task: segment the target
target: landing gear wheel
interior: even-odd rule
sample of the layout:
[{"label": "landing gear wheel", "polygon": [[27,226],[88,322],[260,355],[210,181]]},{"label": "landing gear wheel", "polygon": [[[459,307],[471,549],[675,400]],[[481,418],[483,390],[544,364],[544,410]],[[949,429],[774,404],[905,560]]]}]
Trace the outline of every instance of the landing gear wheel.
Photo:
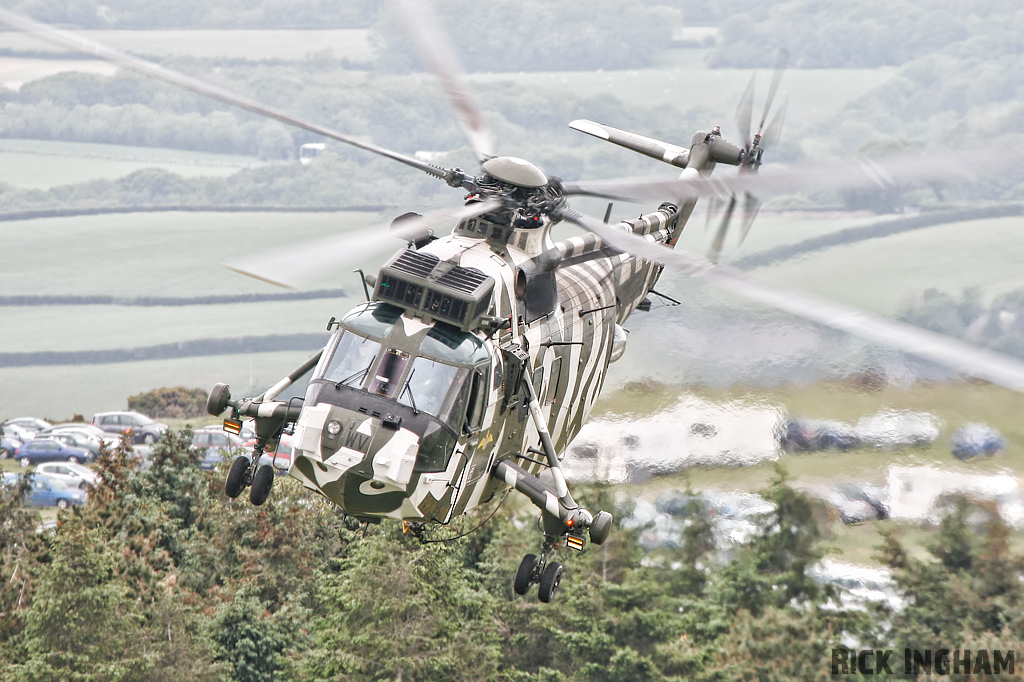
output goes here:
[{"label": "landing gear wheel", "polygon": [[537,556],[533,554],[527,554],[523,558],[516,573],[513,585],[514,591],[517,595],[523,596],[528,592],[533,581],[533,575],[539,561]]},{"label": "landing gear wheel", "polygon": [[238,456],[233,462],[225,481],[225,492],[227,496],[233,499],[238,497],[244,488],[246,483],[245,478],[250,462],[248,458],[244,456]]},{"label": "landing gear wheel", "polygon": [[252,485],[250,492],[250,500],[253,505],[260,506],[265,502],[270,493],[273,484],[274,474],[274,470],[272,466],[266,464],[260,467],[253,478]]},{"label": "landing gear wheel", "polygon": [[549,603],[552,599],[559,586],[562,575],[562,567],[560,563],[556,562],[550,562],[546,568],[541,578],[539,586],[539,598],[541,602]]},{"label": "landing gear wheel", "polygon": [[595,516],[590,528],[589,533],[591,542],[595,545],[602,545],[608,537],[612,526],[613,516],[609,512],[603,511],[599,511]]}]

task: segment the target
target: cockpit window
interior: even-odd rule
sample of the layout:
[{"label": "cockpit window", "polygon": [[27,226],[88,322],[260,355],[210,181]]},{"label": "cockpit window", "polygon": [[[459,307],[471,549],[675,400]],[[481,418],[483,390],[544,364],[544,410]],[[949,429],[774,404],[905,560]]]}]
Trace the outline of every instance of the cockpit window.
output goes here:
[{"label": "cockpit window", "polygon": [[344,326],[363,335],[382,339],[387,338],[393,326],[401,316],[401,308],[385,303],[369,303],[356,309],[347,315],[342,321]]},{"label": "cockpit window", "polygon": [[423,339],[420,346],[420,351],[425,354],[460,363],[474,364],[488,357],[482,341],[474,335],[460,330],[451,326],[438,323],[434,326]]},{"label": "cockpit window", "polygon": [[371,340],[350,332],[343,332],[333,356],[324,374],[324,379],[338,384],[358,387],[363,385],[365,379],[380,350],[381,343]]},{"label": "cockpit window", "polygon": [[458,368],[433,360],[423,357],[419,357],[414,360],[410,374],[398,398],[401,403],[436,416],[441,416],[441,410],[445,399],[454,384]]},{"label": "cockpit window", "polygon": [[394,397],[398,388],[399,382],[409,361],[409,354],[393,348],[388,348],[381,359],[369,387],[369,391],[387,397]]}]

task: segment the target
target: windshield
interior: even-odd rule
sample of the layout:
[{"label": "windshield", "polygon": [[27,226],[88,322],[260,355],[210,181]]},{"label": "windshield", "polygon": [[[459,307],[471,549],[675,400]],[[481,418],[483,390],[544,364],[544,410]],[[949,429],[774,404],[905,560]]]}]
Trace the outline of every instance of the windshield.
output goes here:
[{"label": "windshield", "polygon": [[361,386],[380,350],[380,343],[347,331],[342,333],[336,349],[324,374],[324,379],[339,385]]},{"label": "windshield", "polygon": [[401,403],[436,416],[440,416],[444,400],[455,382],[457,368],[446,364],[423,357],[419,357],[414,360],[410,374],[403,389],[398,398]]}]

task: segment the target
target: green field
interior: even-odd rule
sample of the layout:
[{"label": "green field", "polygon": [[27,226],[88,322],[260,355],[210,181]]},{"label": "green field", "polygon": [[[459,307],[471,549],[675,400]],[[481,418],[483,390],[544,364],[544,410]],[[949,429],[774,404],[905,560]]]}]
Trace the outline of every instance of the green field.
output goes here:
[{"label": "green field", "polygon": [[[203,58],[279,59],[290,60],[302,59],[318,53],[327,53],[336,58],[345,58],[355,61],[365,61],[373,55],[365,29],[328,29],[323,30],[82,30],[75,33],[111,47],[136,54],[159,57],[174,55],[187,55]],[[4,32],[4,48],[14,51],[45,52],[67,52],[62,48],[55,47],[26,35]]]},{"label": "green field", "polygon": [[966,287],[980,287],[986,299],[1024,286],[1024,271],[1019,266],[1024,260],[1024,242],[1020,238],[1024,219],[1016,217],[947,224],[844,246],[840,246],[753,271],[759,276],[774,282],[800,288],[827,298],[884,314],[894,314],[911,298],[927,288],[936,288],[958,296]]},{"label": "green field", "polygon": [[[683,110],[698,105],[717,114],[717,118],[707,121],[707,127],[720,123],[726,137],[735,136],[734,112],[753,71],[746,69],[708,69],[703,62],[707,51],[700,49],[678,49],[665,52],[655,69],[608,71],[469,74],[469,81],[486,83],[509,81],[525,88],[541,88],[568,91],[580,96],[612,95],[625,102],[638,102],[645,106],[670,104]],[[894,73],[893,68],[832,70],[792,69],[787,71],[781,92],[789,94],[787,121],[799,121],[801,125],[809,126],[831,117],[845,104],[888,81]],[[769,73],[762,73],[754,105],[759,115],[770,79]],[[667,141],[686,145],[693,131],[680,130],[680,139]],[[587,112],[581,111],[579,118],[589,118]],[[614,121],[600,121],[614,126]]]},{"label": "green field", "polygon": [[142,168],[158,167],[185,177],[212,176],[220,177],[230,175],[243,168],[254,167],[263,163],[251,157],[180,150],[41,140],[1,139],[0,144],[0,183],[9,184],[21,189],[47,189],[52,187],[79,183],[97,179],[116,179]]},{"label": "green field", "polygon": [[[37,254],[37,258],[23,258],[0,271],[0,291],[5,295],[110,295],[130,297],[151,296],[181,297],[253,293],[280,293],[280,288],[229,271],[221,265],[246,254],[257,253],[300,241],[325,237],[354,227],[374,225],[381,219],[374,213],[226,213],[157,212],[0,222],[0,239],[9,253]],[[358,280],[349,267],[341,267],[336,281],[327,280],[321,288],[357,288]]]},{"label": "green field", "polygon": [[0,368],[0,418],[31,415],[61,420],[68,420],[77,413],[89,420],[94,412],[126,409],[128,397],[161,386],[178,386],[210,388],[217,382],[229,383],[235,395],[255,395],[291,372],[317,350],[220,356],[85,366],[71,366]]}]

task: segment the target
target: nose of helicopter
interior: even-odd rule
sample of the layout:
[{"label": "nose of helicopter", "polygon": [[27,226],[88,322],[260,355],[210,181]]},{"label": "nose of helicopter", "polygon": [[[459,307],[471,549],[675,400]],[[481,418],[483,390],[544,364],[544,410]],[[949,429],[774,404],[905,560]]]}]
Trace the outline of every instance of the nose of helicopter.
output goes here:
[{"label": "nose of helicopter", "polygon": [[418,435],[402,426],[400,417],[385,413],[364,413],[329,404],[321,404],[306,408],[296,426],[295,439],[295,455],[290,473],[312,489],[317,490],[349,512],[359,514],[388,515],[400,511],[409,489],[420,440]]}]

